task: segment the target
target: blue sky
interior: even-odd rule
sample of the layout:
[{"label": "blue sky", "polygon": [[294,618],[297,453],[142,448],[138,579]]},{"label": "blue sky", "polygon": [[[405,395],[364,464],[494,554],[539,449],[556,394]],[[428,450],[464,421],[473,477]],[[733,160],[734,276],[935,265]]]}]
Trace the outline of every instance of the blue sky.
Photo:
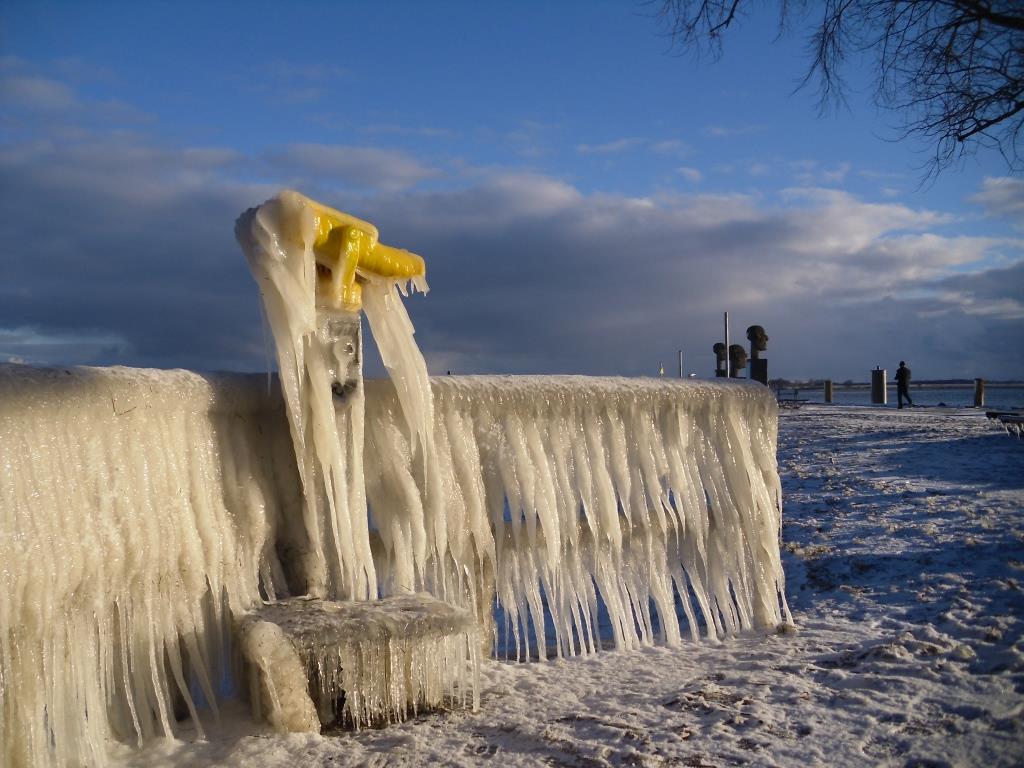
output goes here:
[{"label": "blue sky", "polygon": [[688,370],[709,374],[724,309],[738,332],[757,322],[768,330],[771,376],[865,379],[869,369],[908,359],[917,377],[1024,377],[1024,235],[1024,183],[995,155],[979,155],[921,186],[928,146],[897,139],[896,117],[871,105],[866,64],[849,71],[849,109],[820,117],[813,87],[793,92],[808,65],[800,30],[776,40],[778,20],[771,11],[743,20],[717,63],[671,54],[648,5],[623,1],[575,3],[8,3],[0,13],[0,232],[0,360],[255,370],[266,366],[256,292],[231,233],[236,215],[288,185],[379,224],[384,241],[425,255],[432,292],[408,302],[428,364],[434,372],[560,372],[649,375],[683,348]]}]

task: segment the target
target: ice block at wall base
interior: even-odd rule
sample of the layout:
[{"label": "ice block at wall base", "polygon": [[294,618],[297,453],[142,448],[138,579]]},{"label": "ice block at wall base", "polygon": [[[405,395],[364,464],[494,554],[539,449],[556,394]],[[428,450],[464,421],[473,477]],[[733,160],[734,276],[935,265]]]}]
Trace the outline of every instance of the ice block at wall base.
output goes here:
[{"label": "ice block at wall base", "polygon": [[475,619],[470,611],[457,608],[425,594],[396,596],[368,602],[336,602],[299,597],[264,605],[241,619],[239,633],[244,654],[258,680],[252,699],[265,719],[279,731],[317,730],[339,718],[358,727],[402,720],[411,713],[436,706],[445,701],[457,701],[478,708],[479,644]]}]

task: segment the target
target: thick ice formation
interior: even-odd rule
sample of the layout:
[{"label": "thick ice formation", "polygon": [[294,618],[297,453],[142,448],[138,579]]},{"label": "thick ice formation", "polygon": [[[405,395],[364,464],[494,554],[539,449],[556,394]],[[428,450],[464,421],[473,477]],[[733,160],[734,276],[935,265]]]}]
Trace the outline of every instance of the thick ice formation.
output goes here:
[{"label": "thick ice formation", "polygon": [[[770,392],[759,384],[573,377],[446,377],[433,379],[436,480],[430,481],[410,470],[410,445],[396,411],[393,390],[387,382],[368,382],[366,437],[367,495],[386,553],[381,587],[427,589],[454,599],[475,600],[490,569],[496,580],[497,600],[511,626],[519,658],[550,653],[543,629],[546,610],[553,628],[555,654],[590,653],[598,648],[599,601],[607,612],[617,649],[658,641],[679,643],[681,629],[675,606],[680,605],[694,639],[702,622],[711,639],[752,627],[769,627],[792,621],[785,603],[778,540],[780,532],[780,490],[775,461],[777,410]],[[438,505],[424,504],[424,486],[432,482],[444,491]]]},{"label": "thick ice formation", "polygon": [[[327,209],[294,192],[285,192],[239,218],[236,232],[258,282],[276,344],[294,448],[305,497],[305,528],[310,546],[305,579],[308,594],[356,600],[377,597],[377,583],[370,545],[363,470],[363,398],[357,357],[345,357],[334,343],[330,318],[338,315],[335,290],[318,293],[318,284],[334,285],[345,260],[316,249],[331,244]],[[478,702],[479,642],[464,633],[439,635],[417,631],[380,640],[365,637],[373,623],[346,621],[352,635],[314,648],[299,648],[309,671],[313,659],[320,687],[319,710],[345,687],[345,711],[355,724],[404,716],[407,706],[439,703],[443,696],[464,690],[467,659],[473,668],[473,703]],[[440,500],[432,429],[433,417],[431,393],[425,362],[413,340],[413,328],[397,291],[402,279],[380,276],[349,263],[360,281],[348,294],[351,298],[360,295],[383,360],[391,375],[404,418],[410,464],[420,466],[425,500]],[[247,621],[242,629],[247,656],[260,668],[271,720],[278,728],[295,729],[308,725],[301,688],[283,669],[296,666],[266,621]],[[373,256],[377,231],[363,221],[353,236],[350,217],[344,218],[342,238],[367,240],[366,257]],[[335,402],[333,394],[340,383],[343,400]],[[405,255],[404,259],[421,268],[422,260]],[[413,281],[422,291],[427,287],[421,275]],[[433,518],[443,519],[443,510],[435,506]],[[287,662],[272,669],[268,658]],[[350,366],[355,366],[353,386],[349,390]],[[277,695],[278,690],[291,690],[294,696]],[[349,336],[350,344],[358,339],[357,331]]]},{"label": "thick ice formation", "polygon": [[258,284],[276,347],[279,370],[304,497],[304,526],[310,545],[304,566],[307,591],[312,595],[360,599],[377,596],[376,576],[370,551],[362,476],[362,390],[357,386],[346,407],[335,412],[332,383],[345,380],[352,360],[334,351],[327,323],[336,310],[317,309],[317,263],[312,249],[318,232],[313,210],[306,199],[294,192],[285,192],[241,216],[235,230]]},{"label": "thick ice formation", "polygon": [[176,713],[196,713],[195,692],[215,707],[215,687],[223,674],[230,613],[248,609],[286,582],[274,546],[280,521],[299,510],[298,483],[278,393],[268,394],[265,377],[203,377],[188,372],[109,369],[40,370],[21,366],[0,367],[0,765],[101,765],[108,736],[131,742],[157,735],[171,736]]},{"label": "thick ice formation", "polygon": [[[242,618],[240,632],[245,656],[254,663],[262,690],[251,697],[266,710],[262,715],[280,731],[309,731],[340,718],[356,726],[399,721],[423,708],[435,707],[454,695],[463,702],[479,706],[479,645],[475,618],[469,612],[455,608],[426,594],[396,596],[377,601],[341,602],[294,598],[269,604]],[[310,681],[315,700],[311,699],[306,686],[294,686],[295,680]]]}]

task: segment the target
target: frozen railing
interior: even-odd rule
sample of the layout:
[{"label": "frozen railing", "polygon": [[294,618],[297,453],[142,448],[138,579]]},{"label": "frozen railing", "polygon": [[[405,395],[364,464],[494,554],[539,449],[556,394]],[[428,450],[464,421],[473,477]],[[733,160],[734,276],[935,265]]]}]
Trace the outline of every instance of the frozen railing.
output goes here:
[{"label": "frozen railing", "polygon": [[[281,395],[266,377],[115,368],[52,370],[0,365],[0,681],[0,764],[101,764],[108,736],[131,742],[172,732],[176,710],[196,713],[195,690],[215,707],[231,619],[281,595],[301,594],[313,543],[301,522],[304,506]],[[409,448],[409,429],[389,382],[367,382],[364,461],[372,528],[369,541],[381,595],[423,591],[471,609],[486,625],[496,597],[524,656],[589,652],[600,646],[601,617],[607,613],[612,642],[623,649],[659,639],[677,643],[683,628],[710,636],[787,622],[778,552],[779,488],[775,464],[776,407],[769,389],[746,383],[544,377],[447,377],[432,379],[434,464]],[[549,649],[542,626],[548,622],[554,639]],[[686,620],[676,619],[677,598]]]},{"label": "frozen railing", "polygon": [[601,618],[606,615],[613,645],[622,650],[658,640],[674,645],[681,639],[681,623],[674,605],[678,601],[693,639],[703,630],[712,640],[743,629],[772,627],[792,621],[785,603],[778,540],[781,523],[780,488],[775,461],[777,408],[772,392],[757,383],[578,377],[439,377],[432,380],[434,463],[416,466],[401,413],[389,382],[366,382],[366,495],[383,544],[390,587],[424,589],[459,602],[490,591],[487,579],[494,578],[498,603],[513,635],[517,657],[548,656],[546,624],[558,656],[598,650]]}]

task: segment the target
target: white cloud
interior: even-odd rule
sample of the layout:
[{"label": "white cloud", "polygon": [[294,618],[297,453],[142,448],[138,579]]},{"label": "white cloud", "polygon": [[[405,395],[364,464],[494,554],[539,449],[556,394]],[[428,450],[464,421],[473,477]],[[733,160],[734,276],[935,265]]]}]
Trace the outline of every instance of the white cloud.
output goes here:
[{"label": "white cloud", "polygon": [[755,124],[750,125],[730,126],[712,125],[704,128],[704,134],[710,137],[717,138],[724,138],[754,134],[765,130],[767,126]]},{"label": "white cloud", "polygon": [[31,327],[0,328],[0,359],[13,363],[29,364],[50,362],[57,359],[67,364],[86,364],[100,356],[110,359],[123,359],[132,352],[131,346],[118,334],[77,330],[53,333]]},{"label": "white cloud", "polygon": [[450,129],[431,126],[420,126],[391,123],[381,123],[362,126],[361,129],[365,134],[415,136],[426,138],[441,138],[448,139],[455,138],[460,134]]},{"label": "white cloud", "polygon": [[302,143],[288,145],[281,149],[268,152],[267,157],[280,169],[356,187],[393,191],[409,188],[423,181],[440,175],[440,170],[423,164],[405,152],[397,150],[341,145]]},{"label": "white cloud", "polygon": [[581,144],[577,145],[576,150],[578,153],[586,155],[605,155],[622,153],[636,148],[646,143],[647,139],[632,137],[634,138],[624,138],[601,144],[594,145],[590,144]]},{"label": "white cloud", "polygon": [[650,147],[651,151],[657,154],[669,154],[681,157],[688,155],[692,151],[684,142],[677,140],[662,140],[651,143]]},{"label": "white cloud", "polygon": [[676,169],[677,173],[689,181],[696,183],[702,180],[703,176],[700,170],[691,167],[681,166]]},{"label": "white cloud", "polygon": [[78,106],[79,102],[73,91],[61,82],[37,76],[10,76],[0,78],[0,100],[9,106],[14,106],[42,112],[55,112],[69,110]]},{"label": "white cloud", "polygon": [[843,161],[827,167],[814,160],[805,159],[792,161],[788,165],[794,179],[803,185],[839,185],[844,181],[852,169],[851,163]]},{"label": "white cloud", "polygon": [[988,177],[984,179],[981,191],[970,197],[969,200],[984,207],[989,215],[1008,218],[1017,228],[1024,228],[1024,180],[1010,177]]},{"label": "white cloud", "polygon": [[578,144],[575,150],[581,155],[613,155],[644,148],[655,154],[672,155],[679,157],[685,157],[693,151],[683,142],[677,139],[653,140],[641,137],[627,137],[600,144]]}]

